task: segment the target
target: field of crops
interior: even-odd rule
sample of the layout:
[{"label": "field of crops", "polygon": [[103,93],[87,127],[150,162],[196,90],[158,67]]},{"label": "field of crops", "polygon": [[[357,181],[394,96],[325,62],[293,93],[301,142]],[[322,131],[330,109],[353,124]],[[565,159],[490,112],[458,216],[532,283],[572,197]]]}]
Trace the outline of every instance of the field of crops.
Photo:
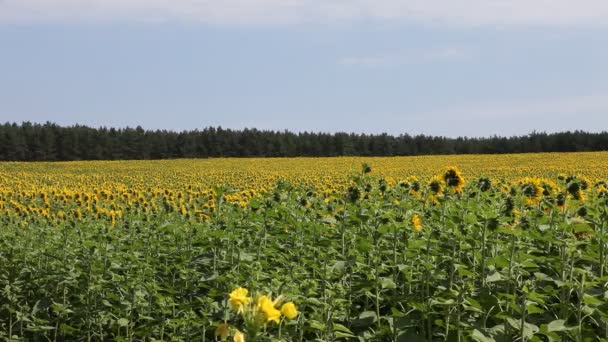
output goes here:
[{"label": "field of crops", "polygon": [[0,340],[27,341],[435,341],[608,341],[608,234],[608,152],[591,153],[375,158],[222,159],[194,160],[40,163],[0,163]]}]

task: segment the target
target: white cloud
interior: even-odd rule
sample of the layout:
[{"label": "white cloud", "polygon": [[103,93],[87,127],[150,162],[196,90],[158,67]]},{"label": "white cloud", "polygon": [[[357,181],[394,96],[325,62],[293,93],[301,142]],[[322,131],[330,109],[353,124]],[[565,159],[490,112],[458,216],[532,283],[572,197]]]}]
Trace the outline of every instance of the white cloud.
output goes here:
[{"label": "white cloud", "polygon": [[331,23],[364,20],[422,22],[428,24],[469,26],[488,25],[604,26],[608,26],[608,1],[604,0],[334,0],[0,0],[0,22],[106,21],[111,20],[148,21],[186,21],[225,25],[243,25],[258,24],[265,25],[311,23]]}]

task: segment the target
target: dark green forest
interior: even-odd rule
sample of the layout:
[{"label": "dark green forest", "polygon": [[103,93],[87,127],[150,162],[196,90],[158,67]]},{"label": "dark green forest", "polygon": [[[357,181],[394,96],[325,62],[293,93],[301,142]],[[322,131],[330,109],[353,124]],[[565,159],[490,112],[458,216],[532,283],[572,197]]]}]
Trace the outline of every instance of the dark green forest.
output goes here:
[{"label": "dark green forest", "polygon": [[385,134],[326,133],[277,131],[250,129],[236,130],[213,127],[177,132],[165,130],[146,130],[141,127],[131,128],[93,128],[81,125],[63,126],[48,122],[44,124],[25,122],[0,124],[0,161],[53,161],[194,158],[225,157],[285,157],[308,156],[398,156],[442,154],[494,154],[540,152],[568,152],[608,150],[608,132],[594,133],[575,131],[556,133],[533,132],[525,136],[470,138],[465,137],[453,138],[403,134],[396,136]]}]

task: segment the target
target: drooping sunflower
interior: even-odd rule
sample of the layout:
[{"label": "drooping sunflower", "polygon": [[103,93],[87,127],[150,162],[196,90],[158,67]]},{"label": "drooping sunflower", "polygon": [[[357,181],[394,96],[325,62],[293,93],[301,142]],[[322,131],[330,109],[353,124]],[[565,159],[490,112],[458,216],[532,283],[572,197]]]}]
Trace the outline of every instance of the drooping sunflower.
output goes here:
[{"label": "drooping sunflower", "polygon": [[566,201],[566,196],[562,193],[560,193],[556,196],[555,203],[558,207],[558,208],[562,209],[565,207]]},{"label": "drooping sunflower", "polygon": [[527,177],[522,179],[518,182],[519,184],[519,189],[521,193],[526,197],[526,204],[534,204],[539,202],[542,197],[544,190],[541,184],[541,180],[535,177]]},{"label": "drooping sunflower", "polygon": [[437,176],[433,176],[429,182],[428,185],[433,194],[437,195],[442,193],[443,191],[444,184],[443,180],[439,177]]},{"label": "drooping sunflower", "polygon": [[574,179],[567,183],[567,191],[572,197],[573,198],[577,200],[582,201],[584,200],[584,193],[583,191],[586,187],[586,183],[582,182],[577,179]]},{"label": "drooping sunflower", "polygon": [[477,185],[479,189],[481,192],[485,192],[491,189],[492,185],[491,181],[490,179],[486,177],[479,178]]},{"label": "drooping sunflower", "polygon": [[458,192],[462,190],[465,181],[457,167],[453,166],[449,166],[443,174],[442,178],[446,185],[451,188]]}]

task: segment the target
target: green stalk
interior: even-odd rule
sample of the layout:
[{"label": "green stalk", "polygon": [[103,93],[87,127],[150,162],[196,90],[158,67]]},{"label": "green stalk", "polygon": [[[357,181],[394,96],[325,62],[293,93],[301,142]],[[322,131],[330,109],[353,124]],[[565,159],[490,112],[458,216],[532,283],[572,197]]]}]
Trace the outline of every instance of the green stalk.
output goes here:
[{"label": "green stalk", "polygon": [[585,281],[585,274],[583,273],[581,277],[582,279],[579,292],[578,295],[578,308],[577,312],[578,330],[577,342],[582,342],[583,340],[583,328],[582,330],[583,322],[583,305]]},{"label": "green stalk", "polygon": [[[427,266],[430,262],[431,237],[430,231],[427,235],[426,257],[426,261],[424,267],[425,267],[424,288],[424,292],[425,300],[426,304],[430,304],[430,289],[429,285],[430,277],[430,273]],[[425,313],[426,322],[427,340],[430,341],[432,340],[432,330],[431,328],[432,324],[430,314],[430,306]]]},{"label": "green stalk", "polygon": [[522,298],[521,301],[521,307],[520,309],[522,313],[521,315],[520,328],[520,341],[525,342],[525,336],[524,331],[526,316],[527,312],[526,301],[526,294],[524,293]]},{"label": "green stalk", "polygon": [[485,276],[486,268],[486,256],[487,258],[486,251],[486,236],[488,224],[487,220],[484,224],[482,231],[482,239],[481,244],[482,242],[481,261],[481,280],[482,286],[481,284],[482,289],[486,289],[486,274]]},{"label": "green stalk", "polygon": [[377,320],[377,326],[379,330],[381,328],[380,315],[380,305],[379,301],[380,293],[380,287],[379,276],[378,271],[379,273],[378,261],[376,257],[373,257],[374,266],[375,284],[375,309]]},{"label": "green stalk", "polygon": [[[12,335],[13,322],[12,313],[9,312],[9,332],[8,341],[11,342],[13,341],[12,338],[13,333]],[[56,338],[56,331],[55,333],[55,340]]]},{"label": "green stalk", "polygon": [[602,218],[599,231],[599,236],[600,251],[599,249],[600,254],[599,263],[600,273],[599,277],[602,278],[604,275],[605,252],[605,248],[603,239],[604,235],[604,226],[605,222]]},{"label": "green stalk", "polygon": [[[398,282],[397,261],[397,248],[398,234],[397,227],[393,227],[393,281],[395,285],[395,287],[393,290],[393,302],[396,299],[398,290],[398,285],[397,287]],[[396,340],[397,336],[397,330],[393,317],[393,340]]]}]

